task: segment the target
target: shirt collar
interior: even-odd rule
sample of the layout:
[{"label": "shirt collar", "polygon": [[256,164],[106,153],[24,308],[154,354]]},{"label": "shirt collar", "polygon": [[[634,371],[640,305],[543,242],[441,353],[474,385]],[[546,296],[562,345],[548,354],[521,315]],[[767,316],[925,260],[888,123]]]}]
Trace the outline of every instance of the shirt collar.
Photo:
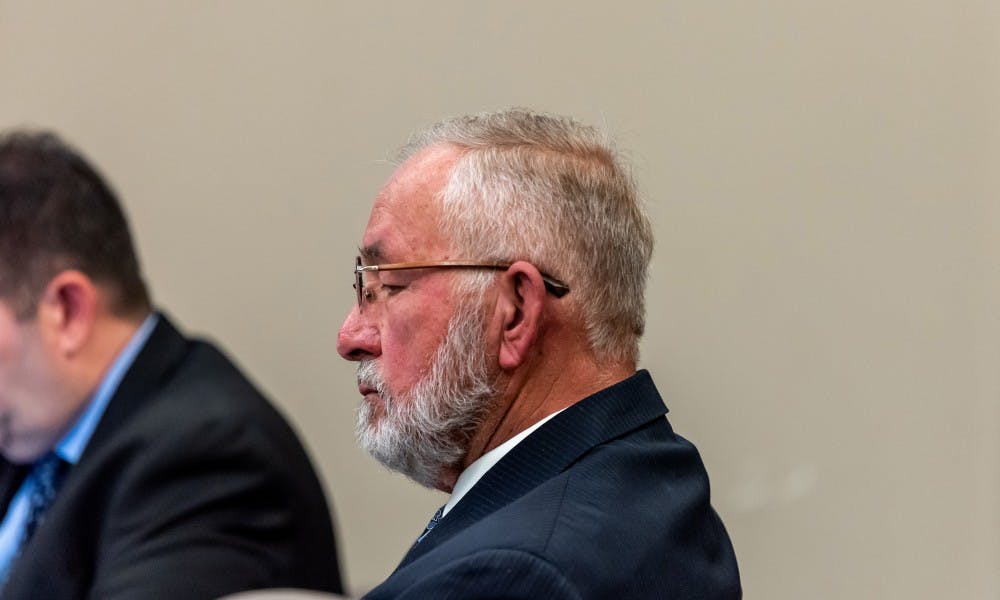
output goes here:
[{"label": "shirt collar", "polygon": [[447,514],[482,477],[498,462],[519,443],[540,427],[565,409],[562,409],[545,417],[500,445],[480,457],[466,468],[460,475],[453,488],[452,494],[442,511],[442,517]]},{"label": "shirt collar", "polygon": [[55,453],[62,459],[71,464],[76,464],[79,460],[118,385],[149,337],[158,320],[158,316],[152,312],[143,322],[133,335],[129,342],[114,360],[85,409],[69,431],[55,446]]}]

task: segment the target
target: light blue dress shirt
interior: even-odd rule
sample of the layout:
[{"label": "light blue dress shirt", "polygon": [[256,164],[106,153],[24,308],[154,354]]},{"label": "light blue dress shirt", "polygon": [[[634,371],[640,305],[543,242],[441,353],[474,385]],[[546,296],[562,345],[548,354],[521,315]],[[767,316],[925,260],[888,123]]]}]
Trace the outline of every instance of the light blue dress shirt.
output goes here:
[{"label": "light blue dress shirt", "polygon": [[[63,460],[73,466],[78,462],[119,383],[148,339],[159,318],[154,312],[145,319],[126,346],[115,359],[84,411],[64,437],[56,444],[54,451]],[[12,500],[0,526],[0,581],[4,580],[12,562],[17,555],[19,546],[27,519],[28,502],[34,483],[32,477],[27,477]]]}]

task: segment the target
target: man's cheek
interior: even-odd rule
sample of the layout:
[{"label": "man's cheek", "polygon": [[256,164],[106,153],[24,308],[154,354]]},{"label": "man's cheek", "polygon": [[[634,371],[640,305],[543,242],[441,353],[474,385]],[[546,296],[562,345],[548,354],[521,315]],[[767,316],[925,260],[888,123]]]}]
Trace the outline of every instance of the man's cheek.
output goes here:
[{"label": "man's cheek", "polygon": [[392,342],[383,345],[382,364],[383,368],[382,373],[389,390],[394,395],[404,395],[418,383],[427,376],[436,350],[420,344],[413,338],[404,337],[405,332]]}]

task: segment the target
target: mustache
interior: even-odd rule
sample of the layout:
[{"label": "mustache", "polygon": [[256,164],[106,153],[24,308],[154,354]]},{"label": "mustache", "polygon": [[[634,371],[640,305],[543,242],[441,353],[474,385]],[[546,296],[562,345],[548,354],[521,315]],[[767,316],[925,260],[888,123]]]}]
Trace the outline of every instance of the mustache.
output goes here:
[{"label": "mustache", "polygon": [[363,360],[358,363],[356,370],[356,377],[359,385],[364,384],[374,389],[379,397],[384,401],[387,412],[391,402],[391,396],[388,392],[386,383],[373,360]]},{"label": "mustache", "polygon": [[385,384],[384,379],[379,372],[373,360],[365,360],[358,363],[356,370],[357,383],[364,384],[373,387],[380,391]]}]

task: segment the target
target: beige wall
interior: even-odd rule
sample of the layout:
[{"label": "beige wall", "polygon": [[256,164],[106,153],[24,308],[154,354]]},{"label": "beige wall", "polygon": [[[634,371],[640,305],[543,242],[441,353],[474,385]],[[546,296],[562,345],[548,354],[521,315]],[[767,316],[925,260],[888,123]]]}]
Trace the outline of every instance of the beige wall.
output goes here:
[{"label": "beige wall", "polygon": [[55,127],[84,148],[115,182],[131,215],[155,296],[186,326],[219,338],[291,415],[315,456],[335,502],[347,572],[357,590],[386,576],[442,498],[383,471],[353,446],[353,370],[335,355],[335,333],[352,300],[348,272],[372,196],[391,168],[383,159],[414,127],[448,115],[512,105],[541,107],[607,126],[628,150],[651,206],[658,238],[649,294],[649,324],[643,359],[665,393],[676,427],[700,446],[713,478],[714,500],[736,543],[748,598],[997,598],[1000,594],[1000,205],[1000,10],[994,0],[909,1],[587,2],[45,2],[0,0],[0,127],[27,123]]}]

